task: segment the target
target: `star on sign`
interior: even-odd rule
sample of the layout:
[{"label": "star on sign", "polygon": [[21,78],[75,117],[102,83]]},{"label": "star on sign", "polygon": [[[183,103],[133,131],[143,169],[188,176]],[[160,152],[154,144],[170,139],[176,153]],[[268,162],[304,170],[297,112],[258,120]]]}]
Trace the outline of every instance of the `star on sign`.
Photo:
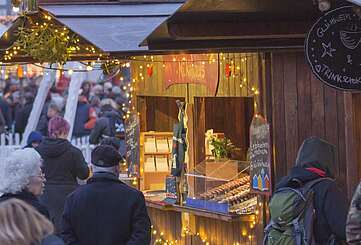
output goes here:
[{"label": "star on sign", "polygon": [[333,57],[332,52],[335,52],[336,50],[337,49],[333,49],[331,46],[331,42],[330,41],[327,45],[324,43],[322,43],[322,48],[323,46],[324,51],[321,57],[324,58],[322,57],[326,56],[326,54],[330,56],[331,57]]}]

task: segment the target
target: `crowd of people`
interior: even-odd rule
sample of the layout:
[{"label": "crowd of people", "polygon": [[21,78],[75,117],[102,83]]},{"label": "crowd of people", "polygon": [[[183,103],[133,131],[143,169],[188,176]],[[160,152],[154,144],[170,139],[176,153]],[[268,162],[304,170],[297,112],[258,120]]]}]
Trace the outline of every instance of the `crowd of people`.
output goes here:
[{"label": "crowd of people", "polygon": [[[30,134],[27,146],[23,149],[14,152],[6,158],[0,160],[0,244],[33,245],[106,245],[150,245],[150,221],[147,211],[143,193],[125,184],[119,180],[120,164],[122,157],[118,150],[120,146],[115,137],[106,137],[96,146],[91,155],[91,164],[86,163],[81,151],[72,145],[67,139],[70,127],[67,121],[59,116],[54,116],[49,120],[47,137],[43,137],[37,131]],[[87,184],[79,185],[77,179],[87,180]]]},{"label": "crowd of people", "polygon": [[[0,160],[0,244],[35,245],[94,245],[107,244],[148,245],[150,241],[150,223],[143,194],[119,180],[120,167],[125,153],[123,112],[124,102],[124,91],[110,82],[101,83],[83,82],[79,93],[72,138],[88,136],[90,143],[96,145],[91,155],[91,163],[86,162],[81,151],[68,141],[70,125],[63,117],[65,110],[69,80],[63,77],[49,90],[36,130],[30,133],[25,147],[12,153],[7,157]],[[4,82],[0,99],[0,133],[24,133],[35,99],[40,78],[26,79],[26,82],[11,78]]]},{"label": "crowd of people", "polygon": [[[127,101],[125,98],[125,92],[118,86],[111,82],[99,83],[84,81],[82,85],[79,96],[72,137],[75,138],[89,136],[92,144],[97,144],[104,138],[116,134],[120,140],[124,137],[124,123],[123,118],[125,113],[122,109]],[[0,98],[0,133],[9,132],[23,134],[25,130],[29,116],[32,110],[40,78],[35,78],[27,79],[26,82],[13,78],[4,81],[3,92]],[[51,88],[47,96],[36,130],[44,136],[48,136],[48,123],[51,118],[64,115],[67,96],[69,79],[65,77],[61,77],[57,83]],[[120,141],[121,146],[121,151],[124,155],[125,149],[124,141]]]}]

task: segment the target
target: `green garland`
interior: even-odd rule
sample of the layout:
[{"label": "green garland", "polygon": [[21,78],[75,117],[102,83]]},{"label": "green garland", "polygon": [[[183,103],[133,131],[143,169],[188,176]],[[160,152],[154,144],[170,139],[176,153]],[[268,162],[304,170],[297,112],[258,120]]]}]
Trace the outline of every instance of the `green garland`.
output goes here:
[{"label": "green garland", "polygon": [[[20,54],[31,57],[39,63],[47,62],[51,64],[56,63],[63,64],[70,60],[70,55],[77,52],[81,49],[78,45],[80,40],[73,34],[71,34],[70,30],[57,24],[50,22],[51,18],[50,16],[45,16],[46,20],[41,23],[35,22],[29,16],[24,16],[24,23],[18,28],[18,32],[16,33],[17,39],[10,50],[6,52],[5,60],[11,60],[11,58],[19,53]],[[26,23],[32,23],[28,27]]]}]

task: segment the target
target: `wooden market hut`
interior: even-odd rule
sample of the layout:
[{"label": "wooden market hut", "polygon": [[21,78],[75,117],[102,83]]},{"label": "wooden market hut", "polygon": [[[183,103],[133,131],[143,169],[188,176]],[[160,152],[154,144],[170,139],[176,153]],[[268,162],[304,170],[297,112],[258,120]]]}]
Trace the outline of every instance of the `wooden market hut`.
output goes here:
[{"label": "wooden market hut", "polygon": [[[339,91],[325,85],[315,77],[306,62],[303,48],[306,35],[312,25],[322,14],[312,0],[303,1],[295,0],[222,0],[203,0],[173,1],[129,1],[112,2],[102,5],[91,4],[87,5],[79,4],[68,5],[50,4],[43,4],[40,10],[52,15],[58,21],[90,43],[113,58],[154,54],[195,53],[227,53],[238,59],[246,55],[248,60],[247,79],[259,88],[260,94],[258,100],[259,110],[266,118],[271,126],[272,146],[273,182],[277,182],[294,164],[298,148],[304,139],[310,136],[319,136],[336,145],[337,151],[336,177],[338,183],[350,198],[361,176],[361,169],[359,165],[361,158],[361,109],[357,106],[361,99],[361,94]],[[211,244],[235,241],[251,245],[252,241],[237,238],[243,226],[240,220],[234,220],[232,216],[224,216],[198,213],[198,229],[212,233]],[[161,212],[158,206],[150,206],[154,221],[164,229],[169,228],[170,237],[174,239],[179,238],[182,231],[181,213],[188,211],[179,207]],[[151,96],[183,97],[186,92],[184,87],[165,89],[161,75],[154,74],[148,83],[140,81],[137,86],[138,96],[143,97]],[[249,96],[246,91],[239,89],[237,78],[220,81],[220,88],[215,97]],[[202,144],[204,132],[194,130],[191,144],[199,146],[194,149],[193,164],[202,160],[206,154]],[[215,95],[196,85],[189,85],[189,97],[210,97]],[[332,8],[350,3],[343,0],[331,0]],[[140,72],[136,66],[145,66],[147,62],[138,61],[133,71],[133,76]],[[260,241],[262,237],[262,226],[254,233]],[[9,43],[1,41],[0,47],[8,47]],[[76,58],[87,61],[90,57],[80,56]],[[192,239],[185,242],[192,245]]]},{"label": "wooden market hut", "polygon": [[[356,106],[361,98],[359,93],[352,93],[340,91],[325,85],[314,76],[306,61],[304,51],[304,43],[306,35],[314,22],[322,15],[314,1],[280,0],[265,0],[257,1],[247,0],[203,1],[189,0],[170,17],[153,31],[142,44],[147,45],[150,50],[162,50],[196,52],[221,52],[230,51],[257,52],[259,56],[258,68],[262,98],[260,102],[262,111],[272,126],[274,182],[280,179],[293,166],[298,148],[304,139],[310,136],[319,136],[336,145],[338,152],[338,159],[336,169],[336,175],[339,185],[351,196],[361,176],[359,162],[361,157],[359,148],[361,147],[359,122],[361,110]],[[358,1],[330,0],[332,9]]]},{"label": "wooden market hut", "polygon": [[[311,136],[318,136],[334,144],[337,149],[337,160],[335,168],[337,183],[350,199],[361,177],[360,159],[361,135],[360,121],[361,111],[357,106],[361,99],[360,93],[353,93],[337,90],[326,85],[314,76],[305,58],[304,47],[305,38],[312,25],[322,15],[315,1],[279,0],[263,0],[259,1],[247,0],[203,1],[189,0],[169,18],[155,29],[141,44],[147,45],[150,51],[167,50],[171,53],[227,53],[236,58],[239,51],[250,56],[247,70],[248,80],[260,89],[260,95],[258,99],[259,110],[266,118],[271,125],[273,184],[285,176],[294,165],[298,149],[303,140]],[[231,236],[230,227],[226,228],[229,220],[222,224],[220,220],[195,213],[198,229],[212,234],[211,242],[219,245],[227,235]],[[185,93],[185,87],[165,89],[161,76],[139,82],[138,95],[177,96]],[[202,145],[204,138],[204,130],[195,131],[190,145],[194,146],[193,164],[196,164],[205,158],[205,150]],[[243,96],[242,90],[236,89],[237,81],[220,79],[219,84],[222,88],[216,96]],[[154,205],[151,209],[160,227],[169,227],[169,222],[179,216],[169,211],[162,217]],[[191,97],[204,96],[215,96],[195,85],[190,87]],[[331,0],[331,9],[359,1]],[[262,237],[262,227],[255,234],[259,243]],[[194,126],[202,125],[203,121],[195,121]],[[225,67],[220,67],[221,74]],[[241,239],[241,244],[248,242]],[[140,71],[135,68],[134,74]],[[197,108],[192,111],[197,114]]]}]

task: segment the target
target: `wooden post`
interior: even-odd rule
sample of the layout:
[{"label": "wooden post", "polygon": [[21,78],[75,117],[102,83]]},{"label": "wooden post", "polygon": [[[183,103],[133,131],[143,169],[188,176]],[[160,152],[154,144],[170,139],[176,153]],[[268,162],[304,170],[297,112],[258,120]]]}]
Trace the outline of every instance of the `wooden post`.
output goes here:
[{"label": "wooden post", "polygon": [[[191,104],[187,104],[186,108],[187,122],[186,120],[187,136],[187,143],[188,145],[186,155],[187,153],[187,171],[189,172],[193,171],[195,167],[194,154],[194,113],[194,105],[193,103]],[[194,186],[195,184],[194,177],[190,177],[192,178],[188,178],[188,187],[189,185],[188,191],[188,195],[192,197],[195,193],[194,192]]]},{"label": "wooden post", "polygon": [[69,91],[67,100],[66,105],[64,118],[67,120],[70,125],[69,135],[68,136],[68,140],[71,140],[74,124],[76,113],[77,105],[78,103],[79,91],[83,82],[85,78],[85,73],[83,72],[77,72],[72,75],[71,81],[69,87]]},{"label": "wooden post", "polygon": [[354,123],[355,113],[353,109],[353,101],[352,94],[344,92],[344,97],[345,119],[345,134],[346,156],[346,165],[347,165],[346,169],[347,189],[348,193],[347,194],[350,201],[352,197],[354,190],[357,185],[359,180],[358,175],[358,170],[357,147],[357,139],[356,141],[357,136]]},{"label": "wooden post", "polygon": [[42,110],[48,93],[51,87],[55,80],[56,71],[54,70],[45,69],[43,78],[39,86],[39,87],[33,106],[33,108],[28,119],[27,125],[24,132],[21,144],[23,146],[25,146],[28,137],[30,133],[36,129]]}]

